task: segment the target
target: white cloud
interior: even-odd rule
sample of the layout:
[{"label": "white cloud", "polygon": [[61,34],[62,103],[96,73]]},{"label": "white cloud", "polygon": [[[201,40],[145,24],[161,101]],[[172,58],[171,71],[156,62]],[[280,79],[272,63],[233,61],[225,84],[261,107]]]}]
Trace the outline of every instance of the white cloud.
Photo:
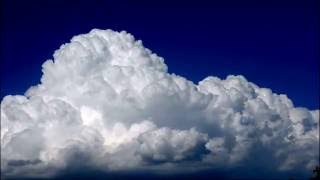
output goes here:
[{"label": "white cloud", "polygon": [[7,177],[13,176],[24,177],[51,177],[66,169],[85,164],[88,167],[108,172],[120,170],[141,169],[157,171],[157,167],[165,168],[169,164],[170,170],[182,168],[184,164],[194,165],[194,169],[224,167],[235,168],[245,164],[249,167],[261,164],[273,171],[300,170],[307,172],[316,164],[319,158],[319,110],[310,111],[304,108],[296,108],[287,96],[274,94],[270,89],[262,88],[248,81],[242,76],[229,76],[223,80],[216,77],[207,77],[197,85],[181,76],[169,74],[163,59],[144,47],[141,41],[135,41],[133,36],[123,31],[119,33],[109,30],[95,30],[87,34],[76,36],[67,44],[62,45],[54,54],[54,60],[48,60],[43,64],[41,84],[30,88],[24,96],[6,96],[1,103],[1,175]]}]

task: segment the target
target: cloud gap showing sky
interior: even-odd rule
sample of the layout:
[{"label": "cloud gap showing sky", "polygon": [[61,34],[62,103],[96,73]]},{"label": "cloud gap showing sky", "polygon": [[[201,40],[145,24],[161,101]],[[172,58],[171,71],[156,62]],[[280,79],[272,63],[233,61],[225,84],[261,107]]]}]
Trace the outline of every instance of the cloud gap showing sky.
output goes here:
[{"label": "cloud gap showing sky", "polygon": [[258,177],[263,174],[276,177],[286,173],[295,172],[297,176],[306,177],[319,162],[319,110],[311,110],[301,107],[295,107],[290,99],[284,94],[274,94],[271,89],[259,87],[240,75],[230,75],[223,79],[212,76],[206,78],[197,84],[181,76],[168,73],[168,68],[163,58],[144,47],[141,40],[135,40],[132,35],[124,31],[118,31],[94,29],[88,33],[73,37],[70,43],[64,44],[54,52],[53,59],[45,61],[42,66],[41,84],[29,88],[24,95],[5,96],[1,102],[1,177],[48,178],[60,177],[62,173],[75,172],[81,169],[88,169],[109,174],[140,172],[162,175],[169,175],[205,172],[215,173],[232,178],[236,176],[249,177]]}]

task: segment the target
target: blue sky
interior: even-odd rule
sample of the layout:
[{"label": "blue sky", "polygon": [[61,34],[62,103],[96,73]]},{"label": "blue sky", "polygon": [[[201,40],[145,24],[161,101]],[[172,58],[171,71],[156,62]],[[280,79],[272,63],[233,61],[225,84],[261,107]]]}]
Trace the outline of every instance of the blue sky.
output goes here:
[{"label": "blue sky", "polygon": [[188,78],[196,83],[209,75],[217,76],[223,78],[230,74],[240,74],[260,86],[271,88],[274,92],[287,94],[293,101],[296,106],[301,106],[313,109],[319,108],[319,41],[319,30],[316,6],[316,1],[240,1],[214,1],[210,3],[199,1],[184,3],[145,1],[132,2],[126,1],[57,1],[11,1],[4,1],[2,5],[1,38],[1,97],[10,94],[23,94],[28,87],[38,84],[41,76],[41,65],[46,59],[50,59],[53,53],[62,43],[66,43],[74,35],[88,32],[93,28],[120,30],[125,30],[131,33],[138,39],[142,39],[145,46],[164,58],[171,72]]},{"label": "blue sky", "polygon": [[[1,151],[5,155],[1,162],[1,177],[20,176],[53,172],[52,177],[58,179],[82,178],[155,179],[200,179],[241,177],[246,178],[270,178],[309,177],[311,173],[308,168],[318,163],[319,141],[319,111],[309,111],[303,108],[294,108],[282,97],[274,97],[266,91],[259,89],[257,97],[251,97],[251,86],[243,88],[248,83],[240,77],[229,78],[226,82],[232,81],[230,89],[220,92],[213,92],[223,85],[213,78],[198,86],[190,85],[166,94],[167,90],[180,83],[180,79],[161,72],[158,78],[155,68],[161,68],[165,66],[141,46],[135,45],[125,33],[118,34],[112,31],[92,31],[97,37],[108,36],[108,41],[102,47],[104,53],[97,53],[97,58],[89,56],[78,62],[80,48],[66,49],[67,55],[55,58],[62,63],[52,66],[48,60],[45,68],[46,82],[38,89],[34,88],[28,101],[21,97],[3,97],[7,95],[23,94],[30,86],[40,84],[41,66],[63,43],[68,43],[73,36],[90,32],[94,28],[120,31],[125,30],[143,41],[144,46],[165,59],[169,71],[197,83],[210,75],[224,79],[229,75],[242,75],[260,87],[270,88],[275,93],[288,95],[296,106],[319,110],[319,19],[316,0],[266,0],[184,1],[112,0],[52,0],[48,1],[32,0],[28,1],[6,0],[1,2],[1,66],[0,72],[1,118],[2,144]],[[101,63],[91,63],[104,58],[109,51],[114,54],[105,58],[117,62],[111,66],[106,62],[104,71],[99,71]],[[118,62],[121,70],[138,67],[137,72],[116,76]],[[129,53],[130,59],[123,64],[116,58]],[[99,41],[85,34],[82,43]],[[71,68],[76,72],[71,75],[63,67]],[[131,92],[138,97],[144,96],[143,100],[131,98]],[[110,47],[124,47],[123,44],[131,48],[118,50]],[[98,71],[98,77],[84,73]],[[45,101],[46,95],[54,97],[52,101]],[[143,89],[136,90],[130,86],[138,87],[140,82]],[[232,90],[239,85],[239,94]],[[119,166],[123,171],[112,171]],[[140,76],[140,72],[144,73],[145,80]],[[61,168],[60,161],[67,163]],[[72,47],[76,43],[71,43],[66,47]],[[108,83],[100,82],[101,77]],[[89,53],[90,45],[85,51]],[[136,61],[130,61],[133,56]]]}]

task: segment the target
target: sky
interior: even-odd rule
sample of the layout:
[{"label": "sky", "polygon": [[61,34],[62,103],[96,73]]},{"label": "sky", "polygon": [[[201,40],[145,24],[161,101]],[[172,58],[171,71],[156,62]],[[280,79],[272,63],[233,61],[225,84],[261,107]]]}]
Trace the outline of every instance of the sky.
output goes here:
[{"label": "sky", "polygon": [[318,34],[319,30],[315,1],[241,1],[214,1],[209,3],[204,1],[193,1],[185,3],[160,1],[139,1],[135,2],[125,1],[73,1],[16,1],[3,1],[2,7],[1,42],[1,97],[10,94],[23,94],[30,85],[37,85],[41,76],[41,64],[46,60],[52,58],[52,52],[74,35],[88,32],[94,28],[120,30],[125,30],[131,33],[138,39],[142,39],[145,46],[164,58],[169,67],[169,72],[184,76],[196,83],[209,75],[225,78],[228,74],[243,75],[260,86],[272,88],[274,92],[287,94],[293,101],[295,105],[315,109],[319,108],[319,69]]},{"label": "sky", "polygon": [[55,1],[35,2],[4,1],[2,5],[1,60],[1,178],[26,179],[30,178],[67,179],[102,179],[109,178],[126,179],[130,178],[153,179],[235,179],[278,179],[299,178],[306,179],[312,176],[312,171],[319,162],[319,81],[318,32],[316,4],[311,1],[262,1],[258,3],[254,1],[188,2],[183,4],[166,2],[130,1]]}]

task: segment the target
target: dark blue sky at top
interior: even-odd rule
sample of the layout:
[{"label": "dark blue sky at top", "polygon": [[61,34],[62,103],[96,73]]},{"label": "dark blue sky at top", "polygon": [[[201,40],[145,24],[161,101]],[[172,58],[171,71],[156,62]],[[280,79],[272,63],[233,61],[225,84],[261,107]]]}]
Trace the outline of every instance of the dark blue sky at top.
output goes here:
[{"label": "dark blue sky at top", "polygon": [[1,99],[7,94],[22,94],[31,86],[39,83],[41,75],[41,64],[47,59],[51,58],[54,51],[62,44],[67,42],[75,35],[88,32],[94,28],[119,30],[125,30],[133,34],[137,39],[141,39],[146,47],[164,58],[170,72],[186,77],[196,83],[209,75],[217,76],[224,79],[228,74],[243,75],[250,81],[262,87],[271,88],[274,92],[287,94],[293,101],[296,106],[303,106],[312,109],[319,108],[319,31],[316,0],[286,1],[195,1],[191,2],[178,1],[174,3],[169,1],[109,1],[95,0],[85,1],[77,0],[55,1],[20,1],[8,0],[1,3]]}]

